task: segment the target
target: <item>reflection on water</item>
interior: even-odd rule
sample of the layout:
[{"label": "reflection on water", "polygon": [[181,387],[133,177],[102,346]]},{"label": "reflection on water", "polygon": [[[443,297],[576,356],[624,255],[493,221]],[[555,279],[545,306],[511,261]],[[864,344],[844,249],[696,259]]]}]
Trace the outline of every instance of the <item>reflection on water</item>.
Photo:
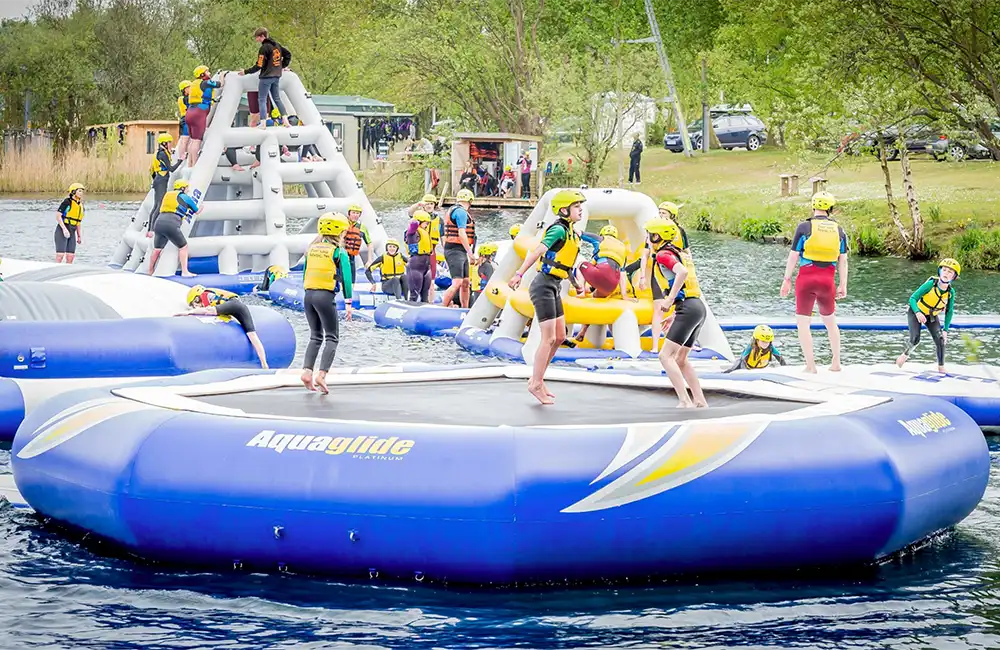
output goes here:
[{"label": "reflection on water", "polygon": [[[133,562],[87,540],[81,544],[45,527],[31,514],[0,505],[0,648],[298,648],[381,647],[404,648],[582,648],[743,647],[864,648],[1000,647],[1000,569],[996,560],[1000,537],[1000,483],[994,474],[982,505],[954,531],[932,541],[928,547],[884,565],[854,572],[745,577],[735,581],[694,579],[651,585],[527,592],[461,591],[404,584],[346,583],[302,576],[187,572]],[[718,315],[792,314],[792,301],[776,297],[787,250],[691,232],[699,276]],[[850,295],[838,308],[846,314],[902,314],[909,293],[933,271],[933,266],[892,259],[852,259]],[[406,361],[445,363],[477,360],[446,339],[408,337],[397,331],[376,331],[369,322],[344,323],[338,362],[349,365]],[[56,200],[0,200],[0,257],[51,258]],[[79,261],[103,265],[136,204],[89,200]],[[893,360],[903,342],[903,332],[844,332],[846,363]],[[968,273],[960,279],[959,310],[968,313],[997,312],[996,274]],[[503,238],[516,215],[500,213],[479,219],[484,239]],[[400,231],[406,220],[399,206],[381,206],[390,232]],[[778,343],[792,360],[799,356],[792,332],[778,332]],[[288,311],[303,350],[307,331],[302,315]],[[993,360],[1000,349],[1000,335],[980,336]],[[0,451],[0,473],[9,473],[9,453]],[[917,359],[930,362],[933,349],[920,349]],[[747,333],[731,335],[734,346],[743,346]],[[817,336],[819,356],[827,354],[823,334]],[[1000,447],[993,441],[990,454],[997,459]]]}]

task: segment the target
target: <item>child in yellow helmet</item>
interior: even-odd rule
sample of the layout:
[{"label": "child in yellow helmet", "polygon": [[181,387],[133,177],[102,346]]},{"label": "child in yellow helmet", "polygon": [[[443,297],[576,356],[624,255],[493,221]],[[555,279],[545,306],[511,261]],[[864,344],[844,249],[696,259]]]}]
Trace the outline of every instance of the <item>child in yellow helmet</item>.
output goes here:
[{"label": "child in yellow helmet", "polygon": [[[952,258],[945,258],[939,264],[937,275],[929,278],[910,296],[907,313],[909,336],[908,343],[895,363],[901,368],[920,341],[921,327],[925,326],[930,333],[935,345],[939,372],[945,373],[944,359],[948,333],[954,315],[955,293],[952,282],[960,276],[961,266],[958,261]],[[943,328],[938,316],[943,313],[944,317]]]},{"label": "child in yellow helmet", "polygon": [[723,373],[729,373],[739,369],[762,369],[768,367],[772,361],[777,361],[782,367],[788,363],[773,343],[774,337],[773,331],[769,326],[761,324],[754,328],[751,343],[746,347],[736,362]]},{"label": "child in yellow helmet", "polygon": [[188,310],[174,315],[176,316],[195,315],[217,316],[234,319],[240,324],[258,357],[262,368],[267,369],[268,365],[264,347],[255,329],[255,325],[249,309],[236,294],[219,289],[207,288],[201,285],[195,285],[188,293],[187,298]]},{"label": "child in yellow helmet", "polygon": [[57,210],[57,224],[54,235],[56,251],[56,262],[72,264],[75,258],[76,246],[82,243],[82,221],[84,217],[83,196],[86,188],[80,183],[73,183],[68,190],[68,196],[62,202]]}]

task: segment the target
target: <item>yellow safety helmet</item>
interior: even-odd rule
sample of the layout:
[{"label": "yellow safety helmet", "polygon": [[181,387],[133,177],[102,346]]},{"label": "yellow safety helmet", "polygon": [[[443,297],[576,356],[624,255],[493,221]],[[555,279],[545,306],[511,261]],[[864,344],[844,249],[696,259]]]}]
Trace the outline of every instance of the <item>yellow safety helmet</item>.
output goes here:
[{"label": "yellow safety helmet", "polygon": [[679,229],[677,225],[670,221],[660,218],[655,218],[646,222],[644,228],[648,233],[657,235],[665,241],[670,242],[674,240],[679,234]]},{"label": "yellow safety helmet", "polygon": [[283,278],[288,277],[289,273],[288,269],[282,266],[278,265],[272,265],[267,268],[267,273],[271,275],[274,281],[275,280]]},{"label": "yellow safety helmet", "polygon": [[956,279],[961,273],[961,267],[960,263],[956,260],[952,258],[946,258],[941,260],[939,264],[939,268],[948,268],[954,271],[956,275]]},{"label": "yellow safety helmet", "polygon": [[400,242],[394,238],[390,238],[386,240],[385,245],[388,249],[389,246],[394,246],[397,248],[397,252],[401,247]]},{"label": "yellow safety helmet", "polygon": [[277,107],[273,107],[270,113],[270,117],[275,118],[280,118],[281,114]]},{"label": "yellow safety helmet", "polygon": [[435,204],[437,203],[437,199],[435,195],[428,193],[423,196],[421,200],[422,203],[430,203]]},{"label": "yellow safety helmet", "polygon": [[432,220],[431,215],[425,211],[421,210],[416,210],[413,215],[413,219],[418,222],[425,223],[430,223]]},{"label": "yellow safety helmet", "polygon": [[188,291],[186,300],[188,305],[192,305],[207,289],[201,285],[195,285]]},{"label": "yellow safety helmet", "polygon": [[601,228],[600,233],[601,236],[610,236],[616,238],[619,236],[618,229],[614,226],[609,224]]},{"label": "yellow safety helmet", "polygon": [[474,196],[471,190],[465,189],[461,189],[456,195],[456,201],[461,202],[470,202],[470,203],[474,200]]},{"label": "yellow safety helmet", "polygon": [[175,181],[173,186],[174,190],[183,190],[189,186],[189,182],[183,179],[179,179]]},{"label": "yellow safety helmet", "polygon": [[200,79],[204,74],[209,72],[209,67],[204,65],[199,65],[194,69],[193,74],[196,79]]},{"label": "yellow safety helmet", "polygon": [[756,340],[762,342],[773,342],[774,338],[773,330],[767,325],[762,324],[755,327],[752,337]]},{"label": "yellow safety helmet", "polygon": [[836,200],[834,196],[828,192],[822,191],[813,195],[812,200],[812,208],[829,212],[836,204]]},{"label": "yellow safety helmet", "polygon": [[551,199],[551,204],[553,213],[558,214],[561,209],[567,208],[576,203],[586,202],[586,198],[580,190],[561,190]]},{"label": "yellow safety helmet", "polygon": [[361,205],[357,203],[353,203],[348,206],[347,213],[354,212],[362,213],[363,209]]},{"label": "yellow safety helmet", "polygon": [[183,80],[179,82],[178,87],[180,92],[182,92],[186,89],[190,87],[192,85],[192,81],[188,80]]},{"label": "yellow safety helmet", "polygon": [[162,133],[157,136],[157,143],[160,144],[169,143],[173,141],[173,136],[169,133]]},{"label": "yellow safety helmet", "polygon": [[663,201],[658,206],[658,210],[665,211],[673,217],[677,217],[679,210],[679,206],[673,202],[667,201]]},{"label": "yellow safety helmet", "polygon": [[78,190],[85,189],[84,185],[80,183],[74,183],[69,186],[68,191],[70,195],[74,194]]},{"label": "yellow safety helmet", "polygon": [[509,229],[509,235],[512,239],[517,237],[519,235],[521,228],[521,224],[513,224]]},{"label": "yellow safety helmet", "polygon": [[491,255],[496,253],[499,247],[494,243],[485,243],[479,246],[479,251],[478,251],[480,255]]},{"label": "yellow safety helmet", "polygon": [[350,228],[350,223],[345,215],[341,213],[326,213],[319,218],[318,225],[318,231],[320,235],[337,237],[345,231]]}]

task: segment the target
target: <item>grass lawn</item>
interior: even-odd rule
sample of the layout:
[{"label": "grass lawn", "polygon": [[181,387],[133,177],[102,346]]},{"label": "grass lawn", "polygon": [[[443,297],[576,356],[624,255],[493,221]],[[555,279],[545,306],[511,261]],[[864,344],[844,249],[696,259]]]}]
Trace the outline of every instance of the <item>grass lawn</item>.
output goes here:
[{"label": "grass lawn", "polygon": [[[741,236],[754,234],[753,219],[770,223],[766,229],[789,238],[796,223],[809,214],[810,176],[820,175],[828,179],[827,189],[837,197],[840,209],[838,219],[857,243],[865,229],[867,237],[879,236],[887,254],[898,246],[898,237],[888,215],[882,169],[873,156],[843,156],[824,170],[833,154],[794,154],[769,146],[757,151],[715,151],[689,159],[650,145],[642,157],[642,183],[635,188],[653,197],[656,201],[669,200],[684,204],[680,218],[687,227],[699,227]],[[910,157],[913,176],[929,244],[934,254],[953,253],[958,245],[954,237],[973,226],[985,231],[1000,227],[1000,164],[990,161],[936,162],[926,155]],[[894,196],[904,224],[910,224],[898,161],[890,162]],[[793,197],[780,197],[780,173],[799,173],[801,193]],[[618,158],[613,154],[600,181],[605,187],[618,185]]]}]

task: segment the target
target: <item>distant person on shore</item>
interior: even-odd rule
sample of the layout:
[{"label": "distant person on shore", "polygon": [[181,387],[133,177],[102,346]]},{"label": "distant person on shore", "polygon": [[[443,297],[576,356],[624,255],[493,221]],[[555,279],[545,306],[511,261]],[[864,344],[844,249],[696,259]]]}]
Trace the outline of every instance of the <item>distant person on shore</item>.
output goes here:
[{"label": "distant person on shore", "polygon": [[[268,97],[280,114],[281,123],[286,127],[290,126],[287,116],[287,112],[280,97],[280,78],[283,70],[289,66],[292,58],[291,52],[269,37],[267,28],[258,28],[254,33],[254,38],[260,45],[257,59],[254,65],[239,73],[243,75],[259,72],[258,91],[258,117],[268,116],[267,103]],[[263,121],[258,121],[257,128],[266,128],[267,124]]]},{"label": "distant person on shore", "polygon": [[256,332],[254,321],[247,305],[242,302],[237,294],[219,289],[205,287],[201,285],[196,285],[188,291],[187,300],[189,310],[174,316],[199,315],[218,316],[224,319],[231,318],[235,320],[240,324],[259,359],[262,368],[268,368],[265,350],[259,337]]},{"label": "distant person on shore", "polygon": [[633,141],[629,156],[630,160],[629,173],[629,183],[639,184],[641,182],[640,173],[640,168],[641,156],[643,152],[643,145],[640,133],[635,133],[633,137]]},{"label": "distant person on shore", "polygon": [[769,326],[761,324],[754,328],[751,342],[732,366],[723,372],[729,373],[739,369],[763,369],[768,367],[772,361],[777,361],[781,366],[785,366],[787,362],[773,343],[774,337],[773,331]]},{"label": "distant person on shore", "polygon": [[146,236],[153,238],[153,250],[150,257],[149,272],[151,276],[155,271],[158,260],[168,241],[178,247],[181,273],[183,277],[195,277],[188,269],[189,250],[188,243],[180,227],[186,219],[190,221],[200,210],[195,200],[183,191],[190,185],[186,180],[177,180],[174,184],[174,189],[163,197],[160,213],[151,222]]},{"label": "distant person on shore", "polygon": [[225,80],[224,75],[221,81],[213,81],[208,66],[200,65],[194,69],[195,78],[190,88],[186,118],[190,139],[188,146],[188,160],[192,167],[196,164],[202,143],[208,124],[208,117],[214,97],[215,91],[222,88]]},{"label": "distant person on shore", "polygon": [[57,211],[57,224],[54,235],[56,254],[56,262],[73,264],[77,245],[82,243],[82,222],[84,215],[83,198],[85,187],[79,183],[73,183],[68,190],[68,197],[63,200]]},{"label": "distant person on shore", "polygon": [[[832,354],[831,371],[841,371],[841,345],[840,331],[835,318],[836,300],[846,297],[848,276],[847,241],[845,231],[830,217],[837,199],[826,191],[816,193],[812,199],[813,216],[798,225],[793,236],[792,249],[789,253],[780,292],[781,297],[786,297],[791,289],[793,271],[798,265],[798,275],[795,282],[796,316],[798,336],[805,360],[805,372],[817,373],[810,325],[813,309],[818,303],[820,315],[829,335]],[[839,287],[835,283],[835,274],[839,268]]]},{"label": "distant person on shore", "polygon": [[521,184],[521,198],[526,199],[530,198],[530,185],[532,161],[530,152],[525,152],[516,160],[520,170]]},{"label": "distant person on shore", "polygon": [[172,136],[168,133],[162,133],[157,136],[158,147],[151,162],[150,170],[152,182],[152,189],[154,193],[153,204],[149,215],[148,224],[152,222],[159,213],[161,203],[168,190],[170,175],[174,172],[183,164],[183,160],[178,159],[175,163],[171,161],[170,146],[173,140]]},{"label": "distant person on shore", "polygon": [[186,115],[189,104],[189,95],[192,84],[191,80],[184,80],[179,83],[179,88],[180,94],[177,99],[179,122],[178,126],[179,130],[179,135],[176,147],[177,159],[182,161],[186,159],[188,146],[190,138],[189,129],[186,120]]},{"label": "distant person on shore", "polygon": [[[902,353],[896,361],[897,366],[902,367],[920,341],[921,327],[925,326],[930,333],[935,345],[939,373],[945,373],[944,359],[948,333],[954,315],[955,293],[952,282],[960,276],[961,266],[957,260],[947,257],[940,262],[937,276],[932,276],[925,282],[910,296],[907,317],[909,333],[909,340]],[[938,317],[944,312],[943,329]]]}]

